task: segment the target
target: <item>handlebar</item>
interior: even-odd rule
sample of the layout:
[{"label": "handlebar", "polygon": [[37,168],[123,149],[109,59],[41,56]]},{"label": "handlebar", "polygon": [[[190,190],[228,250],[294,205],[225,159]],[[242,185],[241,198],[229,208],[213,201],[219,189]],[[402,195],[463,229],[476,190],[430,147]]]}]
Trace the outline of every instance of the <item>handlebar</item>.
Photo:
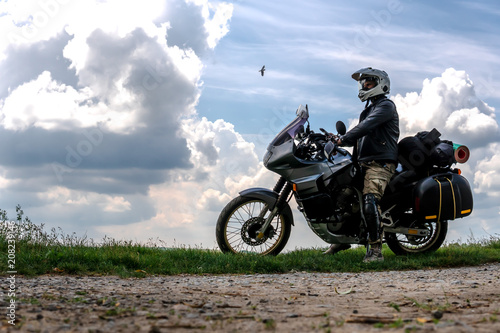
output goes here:
[{"label": "handlebar", "polygon": [[[312,132],[307,134],[301,138],[301,143],[297,148],[296,155],[302,158],[309,159],[314,159],[319,158],[319,159],[330,156],[336,155],[337,153],[343,156],[347,156],[349,153],[348,151],[338,146],[337,143],[338,136],[334,134],[329,132],[322,128],[318,129],[323,133],[316,133]],[[324,152],[326,155],[325,157]]]},{"label": "handlebar", "polygon": [[322,131],[327,137],[331,134],[329,133],[325,130],[326,129],[321,128],[320,127],[320,131]]},{"label": "handlebar", "polygon": [[333,140],[331,139],[336,138],[336,135],[333,134],[326,131],[325,129],[321,128],[320,127],[320,131],[324,133],[326,137],[327,140]]}]

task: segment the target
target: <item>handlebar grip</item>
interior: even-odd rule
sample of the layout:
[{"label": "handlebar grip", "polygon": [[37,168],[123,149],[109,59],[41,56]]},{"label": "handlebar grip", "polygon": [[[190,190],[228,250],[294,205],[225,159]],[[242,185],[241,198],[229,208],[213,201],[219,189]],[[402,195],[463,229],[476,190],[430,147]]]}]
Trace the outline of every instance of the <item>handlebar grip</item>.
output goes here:
[{"label": "handlebar grip", "polygon": [[348,151],[344,149],[337,146],[336,151],[337,149],[338,153],[344,156],[346,156],[348,153]]}]

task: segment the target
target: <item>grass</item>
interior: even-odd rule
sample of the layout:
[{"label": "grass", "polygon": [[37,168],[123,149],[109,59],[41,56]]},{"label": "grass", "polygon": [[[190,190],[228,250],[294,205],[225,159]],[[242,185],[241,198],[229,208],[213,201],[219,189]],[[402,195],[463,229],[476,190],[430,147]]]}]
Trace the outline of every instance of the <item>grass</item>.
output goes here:
[{"label": "grass", "polygon": [[5,211],[0,211],[0,275],[12,270],[8,267],[9,245],[15,244],[15,269],[19,275],[34,276],[46,274],[95,275],[117,275],[121,277],[143,277],[151,275],[204,274],[228,274],[287,273],[295,271],[318,272],[355,272],[397,270],[411,270],[471,266],[500,261],[500,239],[495,237],[464,244],[447,244],[434,253],[425,255],[396,256],[384,245],[383,253],[385,258],[383,262],[363,264],[364,248],[359,247],[330,256],[321,255],[325,249],[314,248],[297,250],[271,257],[252,254],[224,254],[219,251],[187,247],[165,248],[160,240],[150,241],[146,244],[134,243],[130,241],[119,241],[106,237],[98,243],[91,239],[66,234],[61,230],[52,229],[49,233],[44,230],[44,225],[35,225],[24,214],[18,205],[15,226],[11,229]]}]

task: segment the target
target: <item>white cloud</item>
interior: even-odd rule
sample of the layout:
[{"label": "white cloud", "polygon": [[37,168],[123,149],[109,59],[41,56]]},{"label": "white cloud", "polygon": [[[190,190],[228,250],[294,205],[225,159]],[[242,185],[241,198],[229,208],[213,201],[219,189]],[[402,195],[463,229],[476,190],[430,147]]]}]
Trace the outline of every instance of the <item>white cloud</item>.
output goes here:
[{"label": "white cloud", "polygon": [[494,113],[488,115],[480,112],[479,108],[475,107],[471,109],[463,109],[452,112],[447,120],[444,128],[450,133],[458,130],[458,134],[468,139],[470,138],[476,142],[485,142],[484,138],[492,138],[497,134],[498,128],[498,124],[496,121]]},{"label": "white cloud", "polygon": [[221,120],[211,122],[204,118],[200,119],[193,118],[183,121],[183,132],[187,139],[188,146],[191,151],[191,161],[194,169],[183,171],[175,170],[175,180],[171,183],[153,185],[150,189],[151,195],[154,199],[159,212],[167,217],[167,223],[189,223],[202,220],[204,215],[208,212],[218,213],[223,206],[242,189],[269,184],[273,177],[263,166],[254,151],[254,145],[246,141],[234,129],[233,125]]},{"label": "white cloud", "polygon": [[[8,188],[13,185],[16,181],[5,177],[5,174],[6,172],[4,168],[0,168],[0,190]],[[17,182],[19,181],[18,179]]]},{"label": "white cloud", "polygon": [[68,188],[60,186],[55,186],[48,189],[43,193],[38,193],[37,195],[41,200],[46,202],[47,204],[62,207],[71,207],[75,209],[79,209],[83,207],[93,207],[91,208],[99,207],[104,212],[123,212],[131,209],[131,203],[126,200],[123,196],[114,196],[92,192],[88,192],[68,189]]},{"label": "white cloud", "polygon": [[500,178],[498,174],[500,167],[500,143],[492,143],[488,148],[489,156],[482,160],[478,162],[476,167],[474,176],[475,192],[478,193],[482,193],[495,197],[500,197]]},{"label": "white cloud", "polygon": [[442,133],[442,138],[459,142],[471,147],[478,146],[483,146],[488,142],[498,139],[498,124],[495,117],[495,109],[491,107],[476,97],[473,83],[465,72],[449,68],[439,77],[424,80],[422,89],[420,93],[414,92],[408,93],[404,96],[398,94],[393,99],[397,106],[400,119],[401,137],[415,134],[420,131],[429,130],[435,127]]},{"label": "white cloud", "polygon": [[[134,125],[135,118],[133,112],[125,112],[111,109],[102,103],[93,103],[92,98],[96,97],[88,87],[77,90],[70,86],[58,83],[52,79],[50,72],[45,71],[36,78],[14,89],[4,102],[2,109],[2,116],[0,123],[5,129],[14,130],[25,130],[30,127],[36,127],[48,130],[54,130],[59,129],[68,130],[106,124],[110,130],[119,132]],[[132,101],[120,100],[116,104],[125,105]],[[113,119],[112,123],[108,119]]]},{"label": "white cloud", "polygon": [[[205,8],[209,8],[204,10],[206,23],[205,22],[205,27],[208,33],[207,43],[209,47],[213,49],[217,44],[229,31],[229,27],[228,23],[232,16],[233,10],[233,5],[228,3],[219,3],[215,5],[210,4],[207,0],[206,3]],[[208,13],[206,13],[210,11],[214,11],[213,16],[211,19]]]},{"label": "white cloud", "polygon": [[[18,87],[12,87],[13,91],[3,103],[1,121],[5,129],[25,129],[31,125],[49,130],[100,125],[114,132],[129,133],[135,129],[147,126],[141,116],[147,106],[142,95],[146,93],[161,95],[168,99],[167,91],[191,105],[178,105],[174,120],[182,113],[191,114],[198,97],[197,91],[203,63],[192,50],[167,46],[166,37],[168,22],[157,25],[153,23],[155,17],[159,16],[165,9],[165,1],[151,1],[145,4],[135,2],[124,4],[118,0],[66,4],[68,10],[60,17],[67,21],[58,25],[57,34],[64,28],[71,33],[72,38],[64,48],[64,56],[71,61],[70,68],[75,68],[79,83],[79,88],[67,86],[53,80],[49,72],[45,72]],[[41,36],[24,41],[32,44],[56,35],[52,32],[49,36]],[[173,79],[178,82],[177,91],[171,87]],[[191,95],[191,102],[183,96],[187,93]],[[8,47],[17,47],[15,42]],[[175,97],[170,100],[175,103]]]},{"label": "white cloud", "polygon": [[199,119],[195,118],[187,119],[183,123],[183,135],[188,141],[188,146],[191,151],[191,161],[194,165],[194,169],[206,174],[216,183],[221,186],[228,175],[233,175],[238,176],[251,174],[254,168],[258,166],[259,160],[254,150],[254,143],[246,142],[240,134],[236,132],[233,125],[224,121],[219,119],[214,122],[209,121],[205,118]]},{"label": "white cloud", "polygon": [[48,40],[58,34],[64,26],[64,14],[67,10],[69,6],[68,1],[62,0],[47,1],[27,0],[21,5],[15,1],[4,1],[0,2],[0,11],[3,15],[0,18],[0,26],[3,32],[4,32],[0,38],[0,60],[5,57],[4,51],[9,47],[34,43],[41,40]]}]

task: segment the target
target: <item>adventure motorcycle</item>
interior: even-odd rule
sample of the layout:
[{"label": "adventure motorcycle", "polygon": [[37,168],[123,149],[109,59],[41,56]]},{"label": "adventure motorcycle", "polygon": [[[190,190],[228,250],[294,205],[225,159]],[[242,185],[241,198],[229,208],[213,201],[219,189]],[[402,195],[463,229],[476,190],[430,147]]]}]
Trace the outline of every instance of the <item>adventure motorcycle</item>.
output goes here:
[{"label": "adventure motorcycle", "polygon": [[[361,168],[348,151],[336,145],[336,136],[320,128],[322,133],[316,133],[310,130],[308,108],[300,105],[296,113],[297,117],[282,130],[269,145],[263,160],[265,167],[281,176],[273,189],[253,188],[245,190],[227,204],[220,214],[216,226],[216,239],[222,252],[253,253],[265,255],[276,255],[282,251],[288,241],[294,221],[289,202],[293,195],[310,228],[325,242],[331,244],[367,244],[367,227],[363,212],[362,197],[363,178]],[[467,147],[440,140],[438,131],[434,129],[430,132],[420,132],[417,136],[405,138],[398,144],[400,165],[390,182],[380,203],[384,241],[396,255],[436,251],[445,241],[449,221],[470,215],[473,207],[472,193],[468,181],[460,174],[460,170],[451,167],[455,162],[465,163],[470,155]],[[345,124],[340,121],[336,124],[338,135],[346,134]]]}]

